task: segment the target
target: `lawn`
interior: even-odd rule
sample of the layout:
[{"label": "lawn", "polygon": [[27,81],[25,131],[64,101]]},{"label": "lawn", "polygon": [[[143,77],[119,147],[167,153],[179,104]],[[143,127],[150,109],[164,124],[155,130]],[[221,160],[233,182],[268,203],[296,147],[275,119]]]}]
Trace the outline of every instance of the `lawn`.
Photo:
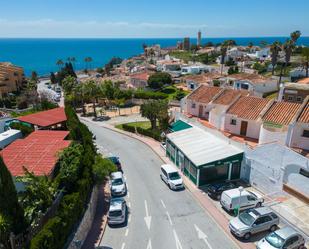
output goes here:
[{"label": "lawn", "polygon": [[168,100],[172,100],[177,99],[177,95],[181,93],[183,94],[183,97],[187,95],[188,93],[189,95],[189,91],[182,91],[174,86],[173,84],[172,86],[168,86],[163,88],[163,89],[159,91],[168,95]]},{"label": "lawn", "polygon": [[[141,122],[136,122],[126,123],[126,125],[133,127],[139,127],[145,129],[150,129],[151,127],[151,125],[149,121],[139,121]],[[119,129],[122,129],[123,131],[123,124],[119,124],[119,125],[114,126]]]}]

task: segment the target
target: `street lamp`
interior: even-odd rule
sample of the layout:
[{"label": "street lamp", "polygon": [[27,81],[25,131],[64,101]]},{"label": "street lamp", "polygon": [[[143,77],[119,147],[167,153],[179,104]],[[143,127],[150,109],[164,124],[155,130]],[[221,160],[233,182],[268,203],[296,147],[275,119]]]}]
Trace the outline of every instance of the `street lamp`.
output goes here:
[{"label": "street lamp", "polygon": [[240,213],[241,196],[241,194],[244,189],[242,186],[239,186],[238,189],[240,194],[239,198],[239,202],[238,205],[239,203],[238,208],[238,217]]}]

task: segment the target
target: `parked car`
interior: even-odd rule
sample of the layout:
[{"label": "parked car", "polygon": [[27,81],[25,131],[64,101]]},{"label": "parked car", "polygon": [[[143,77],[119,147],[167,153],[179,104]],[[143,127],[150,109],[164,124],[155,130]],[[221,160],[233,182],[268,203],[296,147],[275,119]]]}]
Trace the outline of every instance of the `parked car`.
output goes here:
[{"label": "parked car", "polygon": [[234,189],[228,190],[222,192],[221,198],[220,200],[221,206],[229,212],[236,209],[243,210],[256,207],[260,207],[264,201],[264,199],[259,195],[250,191],[246,190],[242,190],[242,192],[240,192],[238,188]]},{"label": "parked car", "polygon": [[256,248],[259,249],[299,249],[304,248],[305,242],[303,236],[296,231],[291,227],[285,227],[283,228],[278,230],[271,233],[261,240],[258,243]]},{"label": "parked car", "polygon": [[126,194],[127,190],[126,185],[122,172],[118,171],[111,174],[111,195],[114,196],[123,196]]},{"label": "parked car", "polygon": [[117,167],[117,170],[121,172],[123,172],[121,162],[120,164],[119,157],[113,156],[107,158],[112,161]]},{"label": "parked car", "polygon": [[119,225],[125,223],[126,219],[127,211],[126,201],[121,197],[117,197],[119,198],[112,198],[110,202],[110,205],[107,218],[108,220],[108,224],[111,225]]},{"label": "parked car", "polygon": [[243,238],[247,240],[254,234],[265,231],[270,230],[271,232],[275,231],[279,222],[279,218],[270,208],[266,207],[261,207],[259,208],[247,210],[243,212],[237,217],[233,219],[229,222],[229,227],[231,232],[239,238]]},{"label": "parked car", "polygon": [[61,94],[61,88],[60,87],[56,87],[55,91],[57,92],[55,93]]},{"label": "parked car", "polygon": [[168,164],[165,164],[161,166],[160,172],[160,176],[163,181],[168,185],[170,189],[175,190],[179,189],[183,189],[184,187],[182,179],[177,170],[172,166]]},{"label": "parked car", "polygon": [[235,183],[231,182],[225,182],[221,183],[211,184],[208,189],[207,192],[210,197],[217,200],[220,200],[222,192],[227,190],[237,188],[237,185]]}]

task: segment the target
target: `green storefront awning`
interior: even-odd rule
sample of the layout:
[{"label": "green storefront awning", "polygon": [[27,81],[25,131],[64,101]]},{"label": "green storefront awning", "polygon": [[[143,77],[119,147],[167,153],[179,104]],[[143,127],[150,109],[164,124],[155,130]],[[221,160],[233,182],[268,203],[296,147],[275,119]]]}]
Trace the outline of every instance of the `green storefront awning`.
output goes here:
[{"label": "green storefront awning", "polygon": [[183,130],[190,128],[192,128],[192,126],[181,120],[179,120],[175,122],[170,126],[170,130],[173,132],[175,132]]}]

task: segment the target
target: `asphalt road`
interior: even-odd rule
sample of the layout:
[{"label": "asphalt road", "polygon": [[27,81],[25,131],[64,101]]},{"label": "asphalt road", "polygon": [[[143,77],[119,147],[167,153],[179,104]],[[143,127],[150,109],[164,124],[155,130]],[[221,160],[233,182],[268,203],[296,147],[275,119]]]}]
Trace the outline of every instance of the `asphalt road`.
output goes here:
[{"label": "asphalt road", "polygon": [[128,191],[126,198],[129,209],[129,216],[127,224],[122,227],[111,228],[107,226],[101,245],[106,249],[190,249],[223,249],[238,248],[234,242],[233,242],[204,210],[187,190],[175,192],[170,190],[161,180],[159,174],[159,169],[162,162],[160,158],[147,146],[139,141],[89,122],[85,122],[93,133],[96,135],[96,142],[100,151],[106,154],[111,153],[120,157],[127,183]]}]

